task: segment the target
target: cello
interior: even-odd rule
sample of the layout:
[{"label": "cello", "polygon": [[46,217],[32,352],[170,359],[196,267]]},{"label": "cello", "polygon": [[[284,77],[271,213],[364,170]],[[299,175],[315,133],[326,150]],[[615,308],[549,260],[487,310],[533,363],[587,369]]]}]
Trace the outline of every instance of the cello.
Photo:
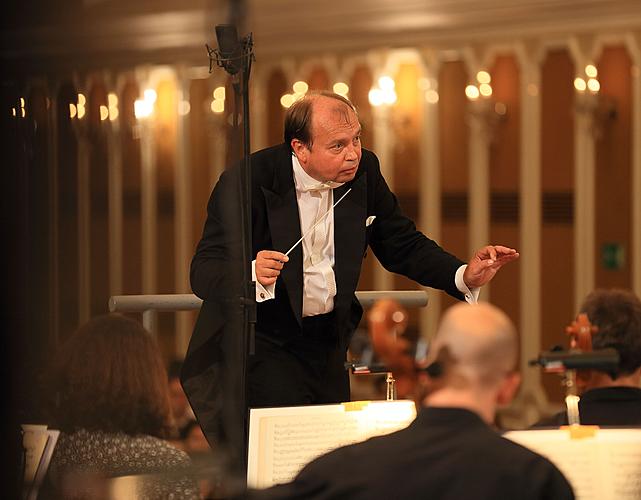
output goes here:
[{"label": "cello", "polygon": [[367,318],[369,327],[368,331],[373,349],[382,362],[377,371],[387,373],[387,399],[411,399],[419,406],[426,393],[428,382],[425,376],[426,371],[429,377],[433,375],[426,366],[427,344],[423,339],[413,340],[407,335],[408,313],[396,302],[389,299],[384,299],[376,302],[370,311]]}]

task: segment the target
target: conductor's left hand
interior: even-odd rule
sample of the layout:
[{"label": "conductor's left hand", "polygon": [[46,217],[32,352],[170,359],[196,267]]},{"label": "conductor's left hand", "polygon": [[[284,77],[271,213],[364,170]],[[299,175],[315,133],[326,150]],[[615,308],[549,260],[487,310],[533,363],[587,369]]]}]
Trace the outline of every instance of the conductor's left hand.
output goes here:
[{"label": "conductor's left hand", "polygon": [[519,253],[514,249],[502,246],[489,245],[478,250],[469,262],[463,276],[464,282],[470,289],[480,287],[489,282],[496,274],[501,267],[507,263],[515,260],[519,258]]}]

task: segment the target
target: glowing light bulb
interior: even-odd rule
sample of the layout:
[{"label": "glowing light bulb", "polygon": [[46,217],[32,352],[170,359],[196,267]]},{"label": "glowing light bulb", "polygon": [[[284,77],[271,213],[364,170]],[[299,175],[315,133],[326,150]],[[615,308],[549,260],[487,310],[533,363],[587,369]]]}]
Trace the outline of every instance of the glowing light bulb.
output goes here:
[{"label": "glowing light bulb", "polygon": [[153,103],[143,99],[139,99],[134,102],[134,114],[137,119],[144,119],[149,117],[153,112]]},{"label": "glowing light bulb", "polygon": [[437,91],[432,89],[429,89],[425,94],[425,98],[428,103],[432,104],[436,104],[439,100],[439,95]]},{"label": "glowing light bulb", "polygon": [[223,112],[224,112],[224,102],[225,101],[216,99],[211,102],[211,109],[213,113],[219,114]]},{"label": "glowing light bulb", "polygon": [[291,94],[283,94],[285,95],[281,96],[280,103],[284,108],[288,108],[292,105],[295,100],[295,96]]},{"label": "glowing light bulb", "polygon": [[478,72],[477,73],[476,77],[478,82],[482,84],[489,84],[491,81],[491,76],[488,71],[482,70]]},{"label": "glowing light bulb", "polygon": [[153,89],[149,88],[151,89],[146,89],[143,94],[144,96],[144,100],[151,103],[152,104],[156,102],[157,98],[157,92]]},{"label": "glowing light bulb", "polygon": [[397,100],[397,95],[394,89],[383,89],[383,100],[384,104],[390,105],[394,104]]},{"label": "glowing light bulb", "polygon": [[584,79],[580,77],[578,77],[574,79],[574,86],[576,90],[580,92],[584,92],[586,90],[587,86],[587,85]]},{"label": "glowing light bulb", "polygon": [[591,92],[595,93],[599,92],[600,88],[600,84],[598,80],[594,78],[590,78],[587,83],[588,88]]},{"label": "glowing light bulb", "polygon": [[468,99],[472,100],[476,100],[479,97],[480,93],[478,88],[474,85],[467,85],[465,89],[465,93]]},{"label": "glowing light bulb", "polygon": [[308,90],[309,88],[308,84],[304,81],[297,81],[293,84],[292,88],[296,94],[300,94],[301,95],[305,94]]},{"label": "glowing light bulb", "polygon": [[378,83],[379,88],[383,90],[393,90],[395,87],[395,81],[389,76],[384,75],[379,78]]},{"label": "glowing light bulb", "polygon": [[224,86],[220,86],[215,88],[213,92],[213,96],[215,100],[224,100],[226,96],[226,90]]},{"label": "glowing light bulb", "polygon": [[346,96],[347,95],[349,91],[349,87],[346,83],[342,82],[338,82],[333,85],[333,91],[337,94],[344,96]]},{"label": "glowing light bulb", "polygon": [[104,105],[100,105],[99,110],[100,115],[100,119],[101,121],[105,121],[109,116],[109,111],[108,107]]},{"label": "glowing light bulb", "polygon": [[479,91],[482,96],[487,97],[491,96],[493,91],[491,86],[487,83],[481,83],[479,87]]},{"label": "glowing light bulb", "polygon": [[377,88],[374,88],[369,91],[368,95],[368,99],[371,105],[377,107],[383,104],[383,93],[381,89]]}]

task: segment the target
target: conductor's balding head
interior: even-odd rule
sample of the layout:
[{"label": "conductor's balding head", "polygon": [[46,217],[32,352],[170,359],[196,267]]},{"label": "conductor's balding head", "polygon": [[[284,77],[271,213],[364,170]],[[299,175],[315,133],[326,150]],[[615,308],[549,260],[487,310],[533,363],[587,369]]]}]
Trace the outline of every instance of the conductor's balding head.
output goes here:
[{"label": "conductor's balding head", "polygon": [[488,420],[493,420],[496,405],[509,402],[518,386],[518,377],[515,373],[518,351],[517,337],[513,323],[501,310],[487,303],[474,304],[459,304],[448,309],[441,322],[430,350],[430,361],[438,360],[442,365],[443,372],[433,392],[427,395],[426,404],[434,406],[461,406],[474,410]]}]

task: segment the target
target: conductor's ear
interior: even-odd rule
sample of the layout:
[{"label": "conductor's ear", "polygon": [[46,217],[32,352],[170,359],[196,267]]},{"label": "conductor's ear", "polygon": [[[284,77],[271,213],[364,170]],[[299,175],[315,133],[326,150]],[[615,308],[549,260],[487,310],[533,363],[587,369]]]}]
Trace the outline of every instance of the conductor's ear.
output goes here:
[{"label": "conductor's ear", "polygon": [[309,151],[307,145],[302,142],[298,139],[292,139],[290,144],[293,151],[299,161],[303,166],[307,161]]}]

